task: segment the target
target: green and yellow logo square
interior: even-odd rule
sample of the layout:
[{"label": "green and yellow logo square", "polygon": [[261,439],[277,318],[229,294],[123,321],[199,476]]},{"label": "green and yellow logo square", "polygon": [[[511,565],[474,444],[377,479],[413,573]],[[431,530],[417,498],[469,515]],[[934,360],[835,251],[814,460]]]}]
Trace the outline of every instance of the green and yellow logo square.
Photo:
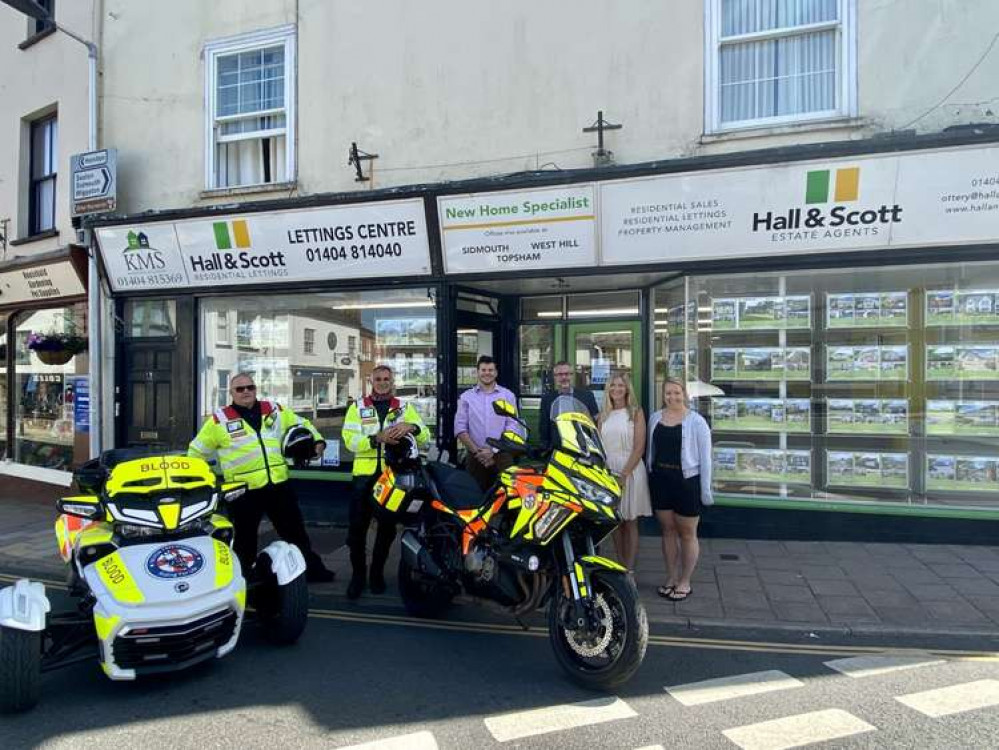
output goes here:
[{"label": "green and yellow logo square", "polygon": [[[860,167],[849,167],[835,170],[835,187],[832,198],[837,202],[848,202],[857,200],[859,195]],[[825,203],[830,201],[831,170],[816,170],[807,172],[805,203],[810,204]]]}]

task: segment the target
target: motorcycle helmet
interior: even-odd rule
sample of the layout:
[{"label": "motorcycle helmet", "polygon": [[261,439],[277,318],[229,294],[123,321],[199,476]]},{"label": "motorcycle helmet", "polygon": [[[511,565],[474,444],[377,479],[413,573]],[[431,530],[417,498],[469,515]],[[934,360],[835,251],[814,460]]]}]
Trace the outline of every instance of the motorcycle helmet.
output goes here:
[{"label": "motorcycle helmet", "polygon": [[282,445],[282,455],[295,466],[303,466],[308,464],[315,456],[316,441],[312,433],[304,427],[296,426],[287,431],[284,437]]},{"label": "motorcycle helmet", "polygon": [[386,463],[396,474],[414,473],[419,467],[419,449],[415,438],[411,435],[406,435],[395,444],[385,444],[384,455]]}]

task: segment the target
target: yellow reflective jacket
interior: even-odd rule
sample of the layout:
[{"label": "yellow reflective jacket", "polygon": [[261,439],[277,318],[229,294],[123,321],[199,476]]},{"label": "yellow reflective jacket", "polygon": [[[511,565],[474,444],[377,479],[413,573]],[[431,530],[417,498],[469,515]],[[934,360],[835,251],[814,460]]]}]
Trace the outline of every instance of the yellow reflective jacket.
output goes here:
[{"label": "yellow reflective jacket", "polygon": [[261,399],[261,428],[258,434],[231,405],[216,410],[189,445],[187,455],[210,461],[217,458],[226,482],[245,482],[251,490],[262,488],[268,484],[278,484],[287,480],[289,475],[287,464],[282,454],[282,440],[288,430],[301,425],[311,432],[318,442],[324,439],[310,422],[272,400]]},{"label": "yellow reflective jacket", "polygon": [[402,423],[414,425],[418,430],[415,436],[417,443],[421,448],[429,442],[430,435],[419,414],[411,403],[403,405],[397,398],[392,397],[383,424],[379,419],[378,413],[370,396],[365,398],[360,402],[354,402],[348,409],[342,430],[342,439],[345,447],[354,454],[353,476],[370,476],[379,471],[382,451],[382,444],[372,444],[371,438],[385,428]]}]

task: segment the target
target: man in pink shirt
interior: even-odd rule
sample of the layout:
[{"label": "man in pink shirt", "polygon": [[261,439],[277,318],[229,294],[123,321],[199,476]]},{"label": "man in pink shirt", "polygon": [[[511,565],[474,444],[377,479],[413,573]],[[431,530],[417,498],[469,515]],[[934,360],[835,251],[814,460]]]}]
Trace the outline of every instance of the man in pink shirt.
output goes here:
[{"label": "man in pink shirt", "polygon": [[512,464],[512,458],[509,454],[497,451],[486,443],[486,437],[499,438],[504,430],[510,429],[522,435],[522,426],[510,419],[493,413],[492,402],[502,399],[516,406],[515,396],[507,389],[497,384],[498,371],[494,358],[483,354],[477,361],[477,385],[466,391],[460,396],[455,417],[454,430],[457,440],[468,450],[466,468],[484,491],[490,488],[501,471]]}]

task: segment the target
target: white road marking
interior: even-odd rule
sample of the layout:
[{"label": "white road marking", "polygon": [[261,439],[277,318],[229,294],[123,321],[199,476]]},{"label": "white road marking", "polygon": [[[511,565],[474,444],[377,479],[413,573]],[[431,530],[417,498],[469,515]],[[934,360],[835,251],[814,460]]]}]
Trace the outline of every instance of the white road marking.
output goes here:
[{"label": "white road marking", "polygon": [[802,682],[778,670],[770,670],[744,674],[667,687],[663,688],[684,706],[691,706],[804,686]]},{"label": "white road marking", "polygon": [[999,680],[987,679],[895,697],[897,701],[926,715],[933,718],[999,705]]},{"label": "white road marking", "polygon": [[486,727],[497,741],[502,742],[611,721],[636,717],[637,713],[624,701],[616,697],[608,697],[571,704],[559,705],[485,718]]},{"label": "white road marking", "polygon": [[942,660],[936,660],[921,656],[903,656],[861,656],[832,660],[823,663],[828,667],[852,678],[861,678],[920,667],[946,663]]},{"label": "white road marking", "polygon": [[439,750],[434,735],[428,731],[419,732],[387,738],[345,748],[342,750]]},{"label": "white road marking", "polygon": [[727,738],[744,750],[785,750],[819,742],[842,738],[865,732],[876,731],[875,727],[845,711],[838,709],[830,709],[781,718],[722,731]]}]

